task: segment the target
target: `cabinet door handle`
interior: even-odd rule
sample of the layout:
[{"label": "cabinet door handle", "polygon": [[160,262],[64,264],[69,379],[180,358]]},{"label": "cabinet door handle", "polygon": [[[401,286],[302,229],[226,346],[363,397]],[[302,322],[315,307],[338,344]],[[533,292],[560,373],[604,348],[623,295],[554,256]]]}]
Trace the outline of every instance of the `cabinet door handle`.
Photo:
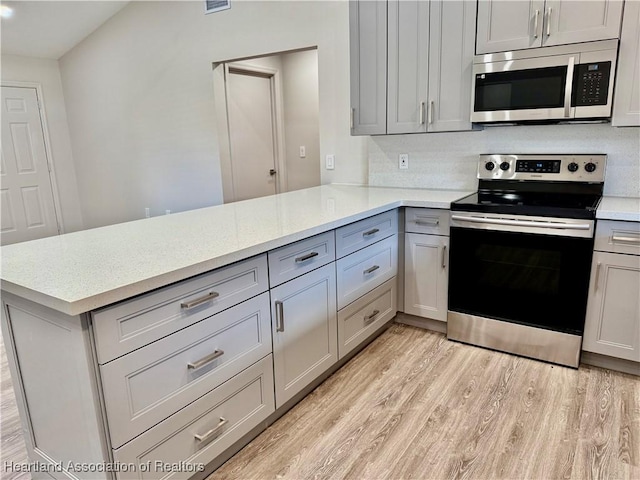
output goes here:
[{"label": "cabinet door handle", "polygon": [[218,297],[220,293],[212,291],[207,294],[201,297],[196,299],[189,302],[183,302],[180,304],[181,308],[187,310],[195,307],[204,303],[212,300]]},{"label": "cabinet door handle", "polygon": [[429,105],[428,120],[429,125],[433,124],[434,112],[434,101],[432,100]]},{"label": "cabinet door handle", "polygon": [[640,244],[640,237],[632,237],[618,236],[614,235],[613,237],[612,235],[612,243],[620,242],[625,243]]},{"label": "cabinet door handle", "polygon": [[364,317],[364,319],[366,323],[369,323],[381,312],[377,309],[376,309],[369,315]]},{"label": "cabinet door handle", "polygon": [[424,101],[419,103],[419,123],[420,125],[424,124],[424,113],[425,103]]},{"label": "cabinet door handle", "polygon": [[319,255],[318,252],[311,252],[311,253],[304,255],[300,257],[295,258],[295,262],[298,263],[300,263],[306,261]]},{"label": "cabinet door handle", "polygon": [[355,108],[351,108],[350,111],[350,129],[353,129],[354,127],[354,126]]},{"label": "cabinet door handle", "polygon": [[379,232],[379,230],[378,228],[374,228],[374,229],[369,230],[365,232],[362,233],[363,237],[371,236],[372,235]]},{"label": "cabinet door handle", "polygon": [[282,301],[277,301],[275,302],[276,314],[276,332],[284,332],[284,305]]},{"label": "cabinet door handle", "polygon": [[442,255],[442,269],[445,269],[446,267],[446,254],[447,246],[445,245],[443,246]]},{"label": "cabinet door handle", "polygon": [[363,274],[366,275],[367,275],[375,271],[380,268],[378,265],[375,265],[363,271]]},{"label": "cabinet door handle", "polygon": [[547,37],[549,37],[551,32],[550,31],[550,27],[552,11],[552,7],[549,7],[547,11],[547,17],[546,21],[547,29],[546,33]]},{"label": "cabinet door handle", "polygon": [[534,38],[538,38],[538,32],[539,20],[539,16],[540,10],[538,9],[535,10],[534,30]]},{"label": "cabinet door handle", "polygon": [[225,351],[217,349],[211,354],[206,356],[195,362],[186,364],[188,369],[197,369],[209,363],[223,355]]},{"label": "cabinet door handle", "polygon": [[597,263],[595,279],[594,284],[594,292],[596,292],[598,291],[599,279],[601,267],[601,262],[599,262]]},{"label": "cabinet door handle", "polygon": [[223,417],[220,417],[220,420],[217,426],[212,429],[201,435],[197,434],[194,434],[195,439],[201,442],[205,442],[214,436],[218,434],[222,427],[228,423],[228,420]]}]

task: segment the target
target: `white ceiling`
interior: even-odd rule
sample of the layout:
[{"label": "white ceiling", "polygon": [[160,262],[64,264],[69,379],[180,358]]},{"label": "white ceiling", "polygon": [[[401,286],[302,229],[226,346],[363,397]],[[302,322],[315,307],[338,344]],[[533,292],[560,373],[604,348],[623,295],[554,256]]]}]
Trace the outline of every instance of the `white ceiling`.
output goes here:
[{"label": "white ceiling", "polygon": [[23,1],[2,1],[2,4],[8,6],[13,9],[13,17],[1,19],[1,54],[11,54],[53,59],[58,59],[80,42],[121,9],[127,5],[128,1]]}]

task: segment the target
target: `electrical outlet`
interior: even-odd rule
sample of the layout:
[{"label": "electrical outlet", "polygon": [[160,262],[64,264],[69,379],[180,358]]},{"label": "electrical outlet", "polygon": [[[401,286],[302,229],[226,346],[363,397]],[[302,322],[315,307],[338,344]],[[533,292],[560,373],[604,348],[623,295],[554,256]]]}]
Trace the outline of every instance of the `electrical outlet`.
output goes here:
[{"label": "electrical outlet", "polygon": [[325,156],[326,168],[328,170],[333,170],[335,167],[335,156],[332,154],[329,154]]},{"label": "electrical outlet", "polygon": [[145,218],[150,218],[150,208],[146,207],[145,210]]},{"label": "electrical outlet", "polygon": [[305,158],[306,156],[306,147],[304,146],[300,146],[299,149],[299,154],[300,158]]},{"label": "electrical outlet", "polygon": [[408,169],[409,167],[409,155],[407,154],[400,154],[399,157],[399,169]]}]

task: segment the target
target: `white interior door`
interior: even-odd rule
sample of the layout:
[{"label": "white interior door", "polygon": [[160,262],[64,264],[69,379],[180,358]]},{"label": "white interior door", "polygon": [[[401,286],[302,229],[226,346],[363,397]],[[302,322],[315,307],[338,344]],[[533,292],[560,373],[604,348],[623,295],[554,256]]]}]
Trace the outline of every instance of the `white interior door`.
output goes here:
[{"label": "white interior door", "polygon": [[5,245],[59,234],[52,188],[36,89],[32,88],[2,86],[1,91],[1,147],[0,172],[1,244]]},{"label": "white interior door", "polygon": [[271,76],[230,68],[226,79],[230,146],[234,195],[236,201],[276,194],[276,184],[276,140],[274,99]]}]

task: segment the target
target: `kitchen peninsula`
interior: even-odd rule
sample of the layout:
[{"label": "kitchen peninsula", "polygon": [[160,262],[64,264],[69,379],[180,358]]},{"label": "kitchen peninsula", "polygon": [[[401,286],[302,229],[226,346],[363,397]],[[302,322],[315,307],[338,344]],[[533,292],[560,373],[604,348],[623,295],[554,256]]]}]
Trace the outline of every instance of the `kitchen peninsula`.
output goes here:
[{"label": "kitchen peninsula", "polygon": [[[73,462],[138,465],[137,473],[117,472],[116,478],[143,478],[142,466],[151,460],[215,464],[267,426],[279,412],[286,411],[306,393],[305,387],[323,379],[321,374],[344,362],[395,315],[399,206],[448,210],[450,203],[472,192],[464,191],[404,189],[338,185],[328,185],[294,192],[89,230],[2,248],[3,331],[30,458],[41,463]],[[299,330],[291,313],[297,299],[306,316],[317,307],[323,315],[311,314],[314,324]],[[291,373],[291,365],[304,365],[301,357],[320,349],[307,370]],[[279,335],[286,339],[287,333],[295,337],[287,355],[279,355]],[[351,281],[352,267],[363,269],[365,280]],[[285,289],[304,281],[294,295]],[[349,331],[353,318],[364,325]],[[56,472],[60,478],[70,478],[70,472]]]}]

